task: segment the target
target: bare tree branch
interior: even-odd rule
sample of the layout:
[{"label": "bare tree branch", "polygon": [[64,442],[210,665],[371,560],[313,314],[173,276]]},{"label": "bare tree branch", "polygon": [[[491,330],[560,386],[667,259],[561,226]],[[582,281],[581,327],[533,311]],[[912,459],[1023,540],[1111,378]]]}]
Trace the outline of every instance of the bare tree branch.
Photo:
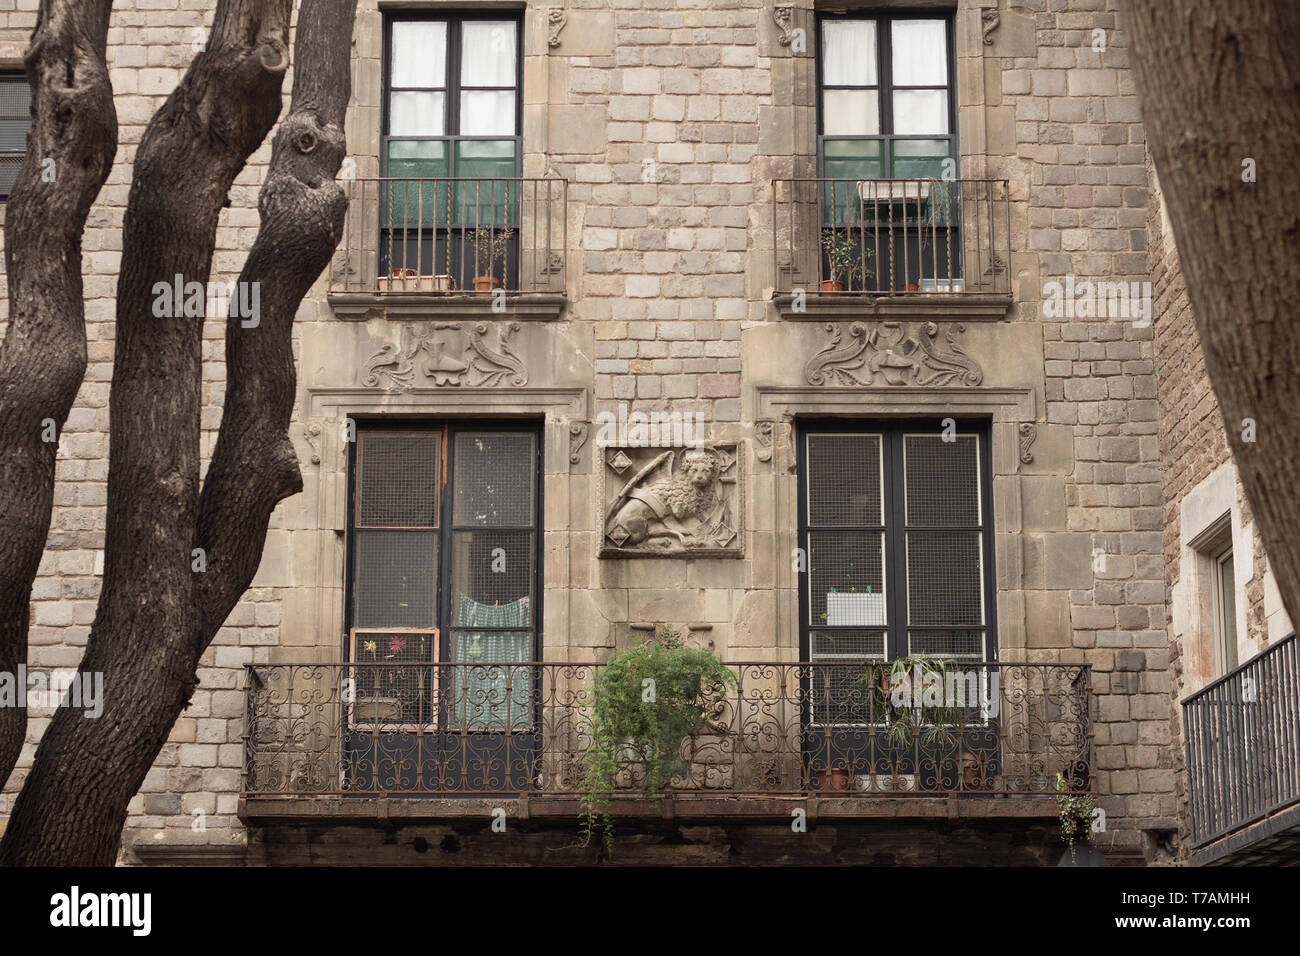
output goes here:
[{"label": "bare tree branch", "polygon": [[[1293,174],[1300,147],[1300,6],[1291,0],[1225,5],[1217,0],[1132,0],[1126,20],[1133,42],[1135,74],[1147,137],[1167,206],[1207,368],[1223,417],[1228,440],[1291,620],[1300,620],[1300,510],[1296,503],[1300,477],[1300,334],[1290,297],[1300,275],[1295,245],[1300,236],[1300,182]],[[1244,422],[1256,423],[1253,437]]]},{"label": "bare tree branch", "polygon": [[[106,42],[111,0],[43,0],[25,61],[32,92],[32,123],[27,150],[5,213],[5,258],[9,289],[8,327],[0,356],[0,484],[7,496],[4,521],[0,523],[0,672],[14,673],[26,659],[31,589],[45,545],[51,517],[57,441],[84,376],[87,362],[80,247],[87,215],[112,166],[117,143],[117,122],[105,59]],[[22,748],[27,714],[22,706],[0,708],[0,786],[9,775]]]}]

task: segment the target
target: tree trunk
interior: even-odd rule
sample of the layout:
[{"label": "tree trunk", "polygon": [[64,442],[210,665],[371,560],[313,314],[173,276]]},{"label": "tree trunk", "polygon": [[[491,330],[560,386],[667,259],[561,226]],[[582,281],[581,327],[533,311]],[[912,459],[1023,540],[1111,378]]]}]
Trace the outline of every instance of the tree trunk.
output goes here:
[{"label": "tree trunk", "polygon": [[1222,413],[1227,437],[1290,619],[1300,620],[1300,455],[1300,328],[1293,317],[1289,291],[1300,282],[1300,262],[1294,245],[1300,237],[1300,180],[1294,176],[1300,145],[1300,7],[1294,0],[1272,0],[1226,5],[1219,0],[1131,0],[1125,21],[1133,40],[1134,66],[1146,134],[1167,206],[1207,368]]},{"label": "tree trunk", "polygon": [[[32,125],[27,150],[5,213],[5,259],[9,290],[9,322],[0,356],[0,486],[8,496],[0,532],[0,673],[15,675],[26,659],[31,589],[45,545],[51,517],[57,441],[84,376],[87,362],[81,266],[81,240],[88,211],[110,171],[117,144],[117,124],[105,59],[110,0],[43,0],[25,62],[32,90]],[[26,728],[25,700],[15,707],[0,707],[0,787],[9,776],[21,750]]]},{"label": "tree trunk", "polygon": [[[81,671],[104,674],[105,707],[97,721],[61,707],[46,732],[0,848],[0,863],[110,865],[115,859],[127,808],[193,691],[200,656],[255,573],[274,503],[300,489],[301,481],[286,431],[293,401],[292,321],[302,297],[328,262],[341,236],[345,200],[333,178],[344,156],[343,119],[349,95],[351,32],[356,0],[303,0],[296,42],[298,59],[292,109],[276,137],[272,165],[258,201],[263,224],[239,281],[259,283],[261,308],[255,320],[232,314],[227,323],[228,390],[217,447],[200,503],[198,484],[201,320],[153,313],[156,282],[207,282],[219,213],[233,178],[276,120],[285,68],[290,0],[219,4],[209,53],[200,54],[179,87],[151,123],[140,146],[125,224],[114,374],[105,576],[98,611]],[[190,555],[195,546],[204,550],[203,571]]]}]

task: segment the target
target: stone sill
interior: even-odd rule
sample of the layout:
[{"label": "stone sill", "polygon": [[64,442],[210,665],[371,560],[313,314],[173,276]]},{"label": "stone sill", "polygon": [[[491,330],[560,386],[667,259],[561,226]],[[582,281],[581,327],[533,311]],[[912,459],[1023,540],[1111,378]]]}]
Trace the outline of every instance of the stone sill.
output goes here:
[{"label": "stone sill", "polygon": [[493,310],[493,296],[351,293],[329,293],[326,300],[340,321],[358,322],[378,318],[406,321],[462,321],[495,320],[552,321],[560,319],[568,299],[563,294],[542,293],[506,295],[504,311]]},{"label": "stone sill", "polygon": [[955,321],[999,321],[1007,319],[1013,296],[1006,293],[912,293],[878,296],[863,294],[805,294],[803,311],[794,311],[795,295],[788,293],[776,294],[772,300],[780,318],[791,321],[826,321],[864,319],[884,321],[908,320]]},{"label": "stone sill", "polygon": [[[614,797],[612,813],[622,819],[735,820],[789,820],[792,810],[804,809],[812,819],[987,819],[1056,820],[1060,814],[1053,796],[1004,794],[911,796],[904,794],[877,794],[857,797],[680,795],[665,798],[659,805],[647,799]],[[404,823],[489,817],[495,808],[504,808],[507,816],[522,819],[577,819],[581,804],[577,795],[520,797],[515,795],[465,797],[304,795],[300,796],[240,796],[238,818],[249,826],[270,823],[354,824],[358,822]]]}]

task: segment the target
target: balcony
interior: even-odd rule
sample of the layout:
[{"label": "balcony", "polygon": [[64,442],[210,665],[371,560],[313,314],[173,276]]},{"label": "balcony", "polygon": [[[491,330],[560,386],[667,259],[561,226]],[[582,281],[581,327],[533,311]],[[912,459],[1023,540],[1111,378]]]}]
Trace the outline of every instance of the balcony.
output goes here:
[{"label": "balcony", "polygon": [[870,180],[806,178],[773,181],[775,305],[787,319],[860,318],[871,312],[883,318],[930,317],[935,314],[976,319],[1002,319],[1011,303],[1009,183],[1005,180],[874,179]]},{"label": "balcony", "polygon": [[[682,770],[655,801],[644,798],[633,767],[620,778],[614,799],[619,815],[703,819],[762,817],[800,807],[825,817],[1053,818],[1057,774],[1086,789],[1090,780],[1090,671],[1087,665],[1032,665],[962,662],[956,709],[933,738],[924,719],[910,736],[891,736],[864,685],[865,663],[742,663],[729,665],[738,679],[720,708],[703,716],[699,730],[681,743]],[[592,703],[592,684],[599,665],[583,663],[335,663],[249,667],[241,816],[248,822],[285,820],[430,819],[482,814],[485,799],[514,800],[527,816],[574,817],[577,813]]]},{"label": "balcony", "polygon": [[339,318],[357,320],[381,313],[397,318],[432,309],[440,316],[473,317],[502,312],[514,318],[556,318],[564,305],[567,237],[567,182],[561,179],[358,178],[343,182],[349,202],[343,238],[329,279],[328,298]]},{"label": "balcony", "polygon": [[1195,865],[1224,865],[1295,864],[1300,861],[1300,652],[1293,634],[1183,701],[1189,810],[1190,864]]}]

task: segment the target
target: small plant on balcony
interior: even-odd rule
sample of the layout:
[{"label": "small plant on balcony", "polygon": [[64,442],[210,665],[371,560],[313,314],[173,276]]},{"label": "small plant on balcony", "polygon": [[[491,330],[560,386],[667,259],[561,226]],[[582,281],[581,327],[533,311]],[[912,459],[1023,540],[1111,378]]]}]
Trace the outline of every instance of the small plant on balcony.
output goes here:
[{"label": "small plant on balcony", "polygon": [[685,647],[671,627],[660,625],[651,639],[640,646],[614,655],[600,670],[594,684],[588,746],[584,755],[585,771],[581,787],[581,846],[588,846],[599,828],[606,853],[612,850],[613,818],[610,812],[611,799],[619,776],[627,771],[638,781],[641,794],[658,802],[659,796],[672,777],[688,770],[682,755],[683,741],[700,731],[708,714],[715,713],[724,705],[729,688],[736,686],[736,675],[709,651]]},{"label": "small plant on balcony", "polygon": [[490,225],[478,225],[471,232],[471,240],[474,251],[474,266],[479,272],[474,278],[475,289],[480,292],[490,292],[494,286],[498,265],[504,266],[507,258],[514,232],[513,228]]},{"label": "small plant on balcony", "polygon": [[840,291],[853,288],[855,278],[861,275],[864,279],[872,273],[864,267],[864,260],[869,262],[873,255],[873,250],[860,248],[849,227],[845,226],[841,228],[831,227],[824,228],[821,235],[821,247],[826,256],[828,276],[827,282],[823,284],[823,291]]},{"label": "small plant on balcony", "polygon": [[1089,843],[1093,818],[1096,809],[1093,796],[1089,793],[1080,791],[1059,772],[1056,778],[1056,800],[1058,805],[1061,835],[1070,853],[1071,861],[1075,860],[1076,843]]},{"label": "small plant on balcony", "polygon": [[[869,664],[861,680],[866,690],[874,721],[885,724],[885,738],[900,750],[909,748],[918,739],[921,751],[936,760],[958,742],[954,728],[962,723],[964,709],[948,698],[950,668],[948,662],[924,655],[909,655],[887,662]],[[936,679],[938,683],[939,703],[931,701]]]}]

